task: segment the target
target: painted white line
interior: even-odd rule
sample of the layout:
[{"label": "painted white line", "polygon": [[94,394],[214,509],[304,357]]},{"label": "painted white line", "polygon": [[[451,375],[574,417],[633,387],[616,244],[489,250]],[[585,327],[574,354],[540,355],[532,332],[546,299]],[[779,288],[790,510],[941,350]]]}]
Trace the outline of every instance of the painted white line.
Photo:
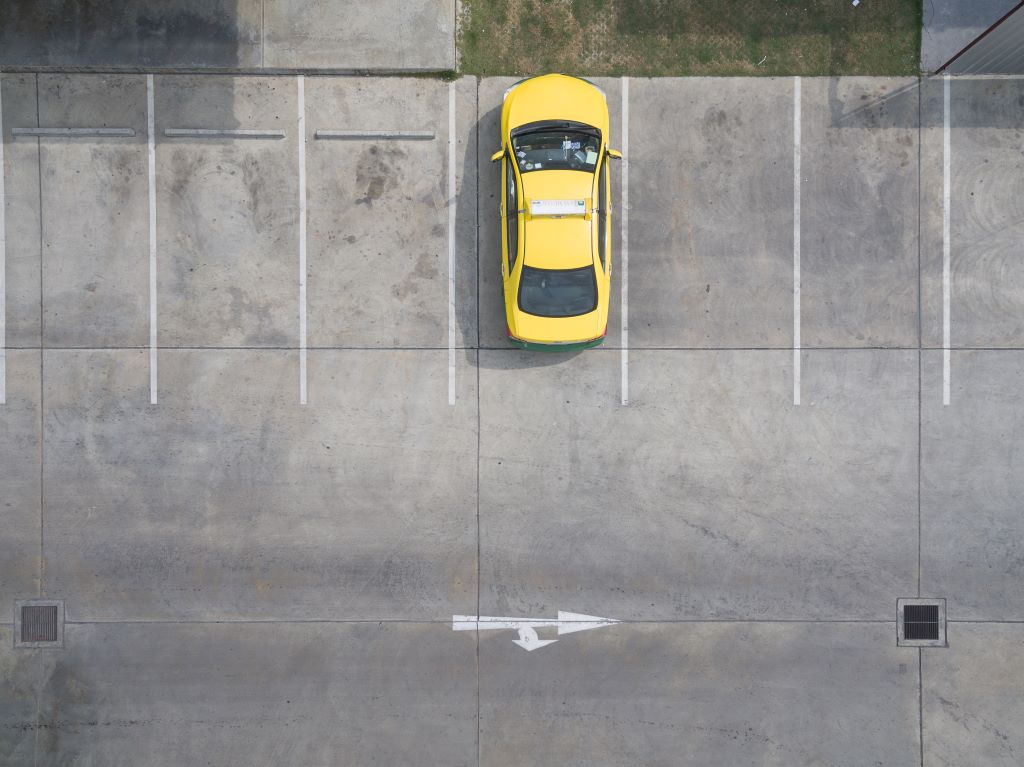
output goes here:
[{"label": "painted white line", "polygon": [[300,404],[307,405],[307,222],[306,171],[306,139],[305,116],[304,78],[300,74],[297,78],[298,125],[299,201],[299,320]]},{"label": "painted white line", "polygon": [[802,98],[800,77],[794,77],[794,108],[793,117],[794,123],[793,208],[794,212],[793,217],[793,405],[801,405],[801,343],[801,168],[801,104]]},{"label": "painted white line", "polygon": [[3,132],[2,87],[0,87],[0,405],[6,404],[6,234],[5,221],[6,207],[5,184],[5,168],[3,138]]},{"label": "painted white line", "polygon": [[557,628],[557,636],[614,625],[621,621],[601,617],[562,611],[558,611],[558,617],[554,619],[537,619],[465,615],[453,615],[452,627],[453,631],[516,630],[520,637],[512,642],[529,652],[557,642],[558,639],[540,640],[536,628]]},{"label": "painted white line", "polygon": [[249,129],[205,129],[183,128],[168,128],[163,131],[164,137],[175,138],[208,138],[212,139],[221,138],[256,139],[283,139],[286,135],[284,131]]},{"label": "painted white line", "polygon": [[[435,138],[435,133],[431,131],[405,131],[383,130],[331,130],[317,129],[314,135],[316,139],[357,140],[373,140],[377,139],[388,140],[431,140]],[[454,83],[450,83],[450,89],[454,87]]]},{"label": "painted white line", "polygon": [[449,83],[448,97],[448,176],[447,181],[448,203],[448,404],[454,406],[456,397],[455,348],[456,319],[455,312],[455,245],[457,201],[456,174],[456,100],[455,82]]},{"label": "painted white line", "polygon": [[50,137],[87,137],[91,136],[108,137],[132,137],[137,134],[133,128],[86,128],[64,127],[25,127],[23,128],[12,128],[12,135],[17,136]]},{"label": "painted white line", "polygon": [[950,405],[950,362],[951,332],[950,309],[950,207],[951,185],[951,141],[950,118],[950,78],[947,73],[943,79],[944,101],[943,142],[943,405]]},{"label": "painted white line", "polygon": [[150,398],[151,404],[158,404],[157,344],[157,267],[156,258],[157,250],[156,227],[156,171],[155,138],[154,77],[151,73],[147,78],[147,120],[148,174],[149,234],[149,295],[150,323],[149,332]]},{"label": "painted white line", "polygon": [[622,258],[621,283],[621,404],[625,406],[629,401],[628,350],[628,251],[629,233],[628,220],[629,200],[628,196],[629,170],[629,77],[623,77],[621,83],[622,156],[621,189],[622,202],[621,243]]}]

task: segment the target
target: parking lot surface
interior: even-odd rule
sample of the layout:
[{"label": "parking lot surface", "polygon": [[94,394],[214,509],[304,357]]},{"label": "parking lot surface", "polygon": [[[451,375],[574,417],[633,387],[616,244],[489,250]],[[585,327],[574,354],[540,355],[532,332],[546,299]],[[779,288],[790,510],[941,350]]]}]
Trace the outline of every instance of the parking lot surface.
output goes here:
[{"label": "parking lot surface", "polygon": [[[17,648],[13,615],[0,616],[0,764],[128,764],[579,765],[1017,765],[1024,750],[1020,671],[1024,663],[1019,447],[1024,437],[1024,269],[1020,257],[1022,79],[602,79],[612,117],[612,142],[627,158],[615,171],[613,304],[605,346],[571,355],[520,352],[506,345],[500,294],[497,146],[501,95],[515,79],[68,73],[2,75],[4,246],[3,402],[0,406],[0,605],[37,597],[64,600],[63,648]],[[948,647],[897,647],[897,598],[945,598]]]}]

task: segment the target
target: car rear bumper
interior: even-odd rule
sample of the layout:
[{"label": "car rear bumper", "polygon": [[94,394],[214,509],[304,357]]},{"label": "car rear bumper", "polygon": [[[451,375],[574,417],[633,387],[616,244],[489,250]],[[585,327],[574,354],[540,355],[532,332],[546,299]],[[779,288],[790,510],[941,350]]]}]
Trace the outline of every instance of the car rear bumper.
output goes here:
[{"label": "car rear bumper", "polygon": [[531,351],[546,352],[567,352],[581,350],[600,346],[605,340],[604,336],[595,339],[584,341],[568,343],[541,343],[522,340],[509,335],[508,337],[510,344],[518,348]]}]

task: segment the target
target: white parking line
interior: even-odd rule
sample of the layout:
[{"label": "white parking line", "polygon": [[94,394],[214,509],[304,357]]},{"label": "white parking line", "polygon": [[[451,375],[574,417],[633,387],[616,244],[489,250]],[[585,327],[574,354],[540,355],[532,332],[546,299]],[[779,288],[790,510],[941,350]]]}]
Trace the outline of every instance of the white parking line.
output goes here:
[{"label": "white parking line", "polygon": [[629,201],[628,197],[629,143],[629,77],[623,77],[621,82],[622,158],[621,190],[622,202],[621,242],[622,258],[621,289],[621,404],[625,406],[629,400],[628,357],[628,242],[629,238],[628,217]]},{"label": "white parking line", "polygon": [[299,201],[299,317],[300,405],[307,405],[307,269],[306,260],[307,243],[306,236],[307,222],[306,167],[305,157],[306,143],[304,81],[304,76],[300,75],[297,78],[298,125]]},{"label": "white parking line", "polygon": [[150,326],[149,330],[150,400],[151,404],[158,404],[157,350],[157,276],[156,253],[157,246],[156,233],[156,188],[155,181],[156,171],[155,146],[154,76],[150,74],[147,78],[147,124],[148,170],[149,252],[149,294]]},{"label": "white parking line", "polygon": [[5,190],[5,175],[3,133],[2,87],[0,87],[0,405],[6,404],[6,245],[5,212],[6,203]]},{"label": "white parking line", "polygon": [[455,279],[454,275],[455,263],[456,198],[456,101],[455,82],[449,84],[448,97],[448,173],[447,182],[448,204],[448,404],[454,406],[456,397],[455,374],[455,332],[456,328],[455,305]]},{"label": "white parking line", "polygon": [[801,405],[801,294],[801,164],[801,77],[794,77],[794,96],[793,115],[794,123],[793,208],[794,212],[793,221],[793,405]]},{"label": "white parking line", "polygon": [[[320,129],[315,131],[315,139],[362,140],[430,140],[435,139],[435,133],[431,131],[402,131],[380,130],[326,130]],[[450,90],[455,86],[450,83]]]},{"label": "white parking line", "polygon": [[950,78],[947,73],[943,79],[944,101],[943,146],[943,405],[950,405],[950,355],[951,337],[950,314],[950,206],[951,184],[951,143],[950,120]]},{"label": "white parking line", "polygon": [[213,139],[220,138],[258,139],[285,139],[285,132],[274,130],[244,129],[206,129],[184,128],[168,128],[163,131],[164,137],[177,138],[209,138]]},{"label": "white parking line", "polygon": [[133,128],[98,128],[76,127],[19,127],[12,129],[12,135],[17,136],[48,137],[132,137],[137,134]]}]

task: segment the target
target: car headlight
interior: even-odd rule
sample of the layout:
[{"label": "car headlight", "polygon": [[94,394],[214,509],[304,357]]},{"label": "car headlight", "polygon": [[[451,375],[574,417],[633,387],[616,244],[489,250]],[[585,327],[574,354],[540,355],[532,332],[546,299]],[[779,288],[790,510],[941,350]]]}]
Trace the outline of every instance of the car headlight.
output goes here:
[{"label": "car headlight", "polygon": [[532,78],[529,77],[525,77],[512,84],[503,94],[503,104],[511,91],[524,82]]}]

